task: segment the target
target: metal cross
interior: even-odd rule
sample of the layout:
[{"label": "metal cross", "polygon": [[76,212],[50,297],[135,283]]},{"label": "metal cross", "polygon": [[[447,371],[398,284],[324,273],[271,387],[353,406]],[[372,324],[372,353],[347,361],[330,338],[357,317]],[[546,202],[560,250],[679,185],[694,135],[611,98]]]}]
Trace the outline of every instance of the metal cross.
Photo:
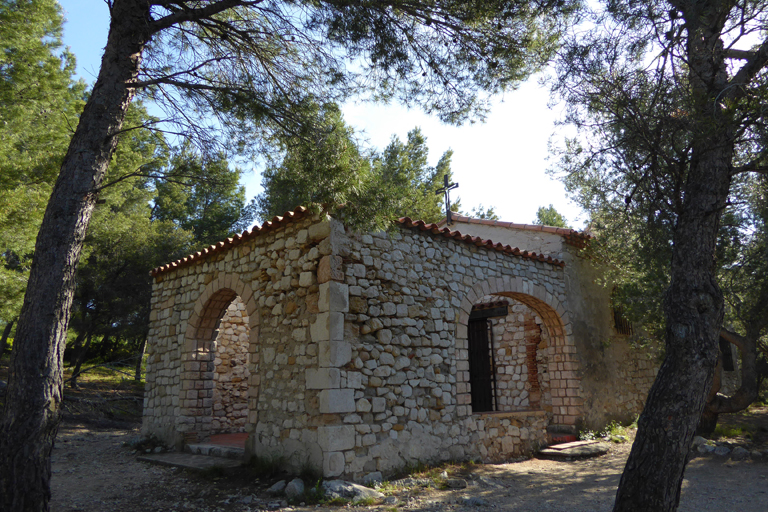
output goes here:
[{"label": "metal cross", "polygon": [[450,205],[450,196],[449,191],[455,189],[460,185],[457,183],[449,183],[449,179],[447,173],[444,177],[444,187],[436,190],[436,194],[444,193],[444,198],[445,202],[446,212],[447,225],[451,225],[452,221]]}]

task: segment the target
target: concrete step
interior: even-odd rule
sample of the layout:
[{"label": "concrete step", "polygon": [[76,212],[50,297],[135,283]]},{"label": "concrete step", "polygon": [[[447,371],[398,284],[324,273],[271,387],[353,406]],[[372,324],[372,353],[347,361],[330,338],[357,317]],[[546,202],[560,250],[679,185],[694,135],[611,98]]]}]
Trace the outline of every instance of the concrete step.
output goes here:
[{"label": "concrete step", "polygon": [[213,457],[218,457],[240,461],[244,460],[245,452],[244,448],[231,446],[225,446],[216,444],[202,443],[195,444],[187,444],[185,447],[185,452],[196,455],[201,455]]}]

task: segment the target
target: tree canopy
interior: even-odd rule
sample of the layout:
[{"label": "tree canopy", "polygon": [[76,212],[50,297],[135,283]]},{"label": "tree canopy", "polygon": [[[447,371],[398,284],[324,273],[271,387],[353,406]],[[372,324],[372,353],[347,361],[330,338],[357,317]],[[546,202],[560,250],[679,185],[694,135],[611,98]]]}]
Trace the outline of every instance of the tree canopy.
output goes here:
[{"label": "tree canopy", "polygon": [[548,207],[539,207],[537,211],[536,218],[533,222],[534,224],[557,227],[568,228],[567,219],[557,211],[551,203]]},{"label": "tree canopy", "polygon": [[[448,1],[439,3],[365,2],[300,2],[223,0],[201,3],[194,0],[110,0],[110,30],[99,74],[72,136],[38,232],[23,306],[18,321],[3,417],[0,426],[0,495],[3,510],[47,510],[49,501],[50,452],[59,419],[62,393],[62,357],[75,285],[75,274],[87,231],[110,162],[122,133],[136,126],[124,125],[127,108],[138,92],[167,109],[161,126],[194,140],[212,152],[259,147],[271,133],[298,131],[306,119],[294,110],[307,96],[331,100],[367,90],[376,99],[397,98],[440,114],[443,119],[458,122],[484,111],[483,91],[496,92],[515,85],[545,62],[556,48],[561,20],[576,4],[569,2]],[[2,25],[16,32],[29,28],[26,22]],[[203,118],[215,114],[213,122]]]},{"label": "tree canopy", "polygon": [[443,197],[435,193],[446,175],[451,179],[450,163],[452,154],[450,150],[445,152],[434,167],[429,165],[427,140],[418,127],[408,133],[406,143],[395,136],[381,153],[364,149],[351,127],[347,126],[337,105],[326,104],[316,107],[319,118],[314,127],[324,126],[322,132],[312,128],[296,137],[287,137],[282,140],[284,151],[282,158],[268,166],[263,174],[262,185],[265,191],[255,198],[255,207],[261,219],[265,221],[301,205],[321,204],[331,207],[344,206],[335,213],[352,227],[361,230],[387,230],[395,219],[406,216],[436,223],[443,215]]},{"label": "tree canopy", "polygon": [[0,2],[0,103],[3,107],[0,111],[0,321],[6,324],[13,322],[19,313],[31,263],[35,236],[41,224],[43,211],[84,101],[85,85],[71,79],[75,64],[73,56],[63,48],[61,40],[62,19],[59,7],[54,1],[5,1]]},{"label": "tree canopy", "polygon": [[[690,442],[708,398],[718,356],[718,339],[725,309],[722,290],[718,287],[716,257],[720,221],[733,192],[732,181],[743,173],[763,170],[766,156],[764,115],[759,103],[765,96],[768,41],[763,40],[768,13],[765,2],[726,2],[714,0],[641,3],[622,1],[604,3],[587,15],[590,23],[568,39],[560,55],[555,90],[566,102],[566,121],[577,127],[579,136],[564,146],[560,167],[570,188],[579,192],[583,208],[600,214],[592,219],[594,231],[611,230],[617,257],[632,252],[638,255],[633,271],[657,277],[658,290],[665,288],[661,304],[666,355],[639,421],[638,435],[620,483],[614,510],[676,510]],[[675,417],[674,426],[666,420]]]}]

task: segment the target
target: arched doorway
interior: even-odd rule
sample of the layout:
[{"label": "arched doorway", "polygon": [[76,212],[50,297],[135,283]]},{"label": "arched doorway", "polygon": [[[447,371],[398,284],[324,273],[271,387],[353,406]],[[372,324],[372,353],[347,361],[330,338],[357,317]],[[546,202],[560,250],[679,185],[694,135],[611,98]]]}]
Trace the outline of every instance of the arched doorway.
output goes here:
[{"label": "arched doorway", "polygon": [[[475,284],[462,301],[457,334],[457,346],[460,350],[458,361],[467,370],[458,372],[459,393],[465,394],[458,401],[469,406],[467,414],[475,412],[471,406],[473,401],[470,365],[470,329],[477,332],[475,322],[484,317],[477,311],[489,303],[508,301],[508,310],[494,318],[485,316],[489,326],[488,335],[496,345],[487,345],[491,365],[495,365],[490,375],[493,379],[490,411],[511,411],[527,409],[543,409],[547,411],[550,423],[555,426],[572,427],[578,423],[582,415],[582,403],[578,361],[573,343],[568,315],[563,305],[545,287],[520,278],[495,279]],[[488,402],[484,402],[480,408],[488,408]],[[476,352],[482,351],[474,346]]]},{"label": "arched doorway", "polygon": [[184,350],[180,397],[181,413],[177,420],[177,430],[182,432],[187,443],[209,440],[212,434],[237,433],[249,430],[249,425],[255,422],[256,401],[258,397],[258,321],[252,291],[233,275],[225,279],[215,279],[198,298],[188,325]]}]

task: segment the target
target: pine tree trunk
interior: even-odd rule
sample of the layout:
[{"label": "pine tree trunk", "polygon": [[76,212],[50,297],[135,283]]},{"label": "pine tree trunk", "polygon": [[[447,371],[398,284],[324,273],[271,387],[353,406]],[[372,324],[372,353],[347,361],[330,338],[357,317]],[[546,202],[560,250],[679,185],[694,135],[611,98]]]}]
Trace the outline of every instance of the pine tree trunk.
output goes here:
[{"label": "pine tree trunk", "polygon": [[147,338],[143,337],[137,352],[137,360],[135,368],[135,381],[138,382],[141,380],[141,373],[142,369],[143,357],[145,351]]},{"label": "pine tree trunk", "polygon": [[7,323],[4,329],[2,336],[0,340],[0,357],[2,357],[7,349],[8,339],[12,330],[13,326],[15,322],[15,319]]},{"label": "pine tree trunk", "polygon": [[81,117],[50,198],[36,242],[34,256],[24,301],[18,321],[11,361],[9,382],[0,428],[0,509],[7,512],[48,510],[50,498],[50,456],[59,422],[63,387],[63,355],[75,281],[75,273],[87,228],[104,174],[115,148],[126,110],[135,91],[130,84],[136,80],[142,51],[148,39],[149,3],[138,0],[115,0],[112,4],[110,30],[99,76]]},{"label": "pine tree trunk", "polygon": [[[614,511],[673,511],[677,508],[687,456],[711,387],[719,351],[718,340],[723,314],[722,293],[715,282],[714,251],[720,212],[727,198],[729,161],[723,162],[715,150],[709,154],[715,161],[701,161],[696,169],[691,169],[686,196],[686,211],[679,221],[675,236],[670,288],[665,296],[664,307],[667,319],[666,336],[666,357],[651,389],[638,424],[638,432],[620,482]],[[716,170],[725,165],[725,178]]]},{"label": "pine tree trunk", "polygon": [[88,331],[85,343],[80,348],[77,353],[76,356],[74,369],[73,369],[71,378],[69,380],[71,388],[78,388],[77,379],[80,373],[82,364],[84,362],[92,340],[92,333]]},{"label": "pine tree trunk", "polygon": [[688,35],[689,78],[692,98],[690,116],[692,148],[690,169],[685,183],[683,205],[676,224],[669,288],[664,299],[666,322],[666,355],[639,419],[637,435],[620,481],[614,511],[663,512],[676,510],[679,503],[682,480],[692,442],[711,388],[719,351],[718,339],[724,311],[723,297],[715,279],[715,248],[720,217],[728,196],[734,149],[734,133],[732,121],[716,99],[728,84],[722,44],[718,38],[719,30],[710,30],[720,22],[716,10],[712,9],[696,16],[713,16],[690,24],[697,29]]}]

